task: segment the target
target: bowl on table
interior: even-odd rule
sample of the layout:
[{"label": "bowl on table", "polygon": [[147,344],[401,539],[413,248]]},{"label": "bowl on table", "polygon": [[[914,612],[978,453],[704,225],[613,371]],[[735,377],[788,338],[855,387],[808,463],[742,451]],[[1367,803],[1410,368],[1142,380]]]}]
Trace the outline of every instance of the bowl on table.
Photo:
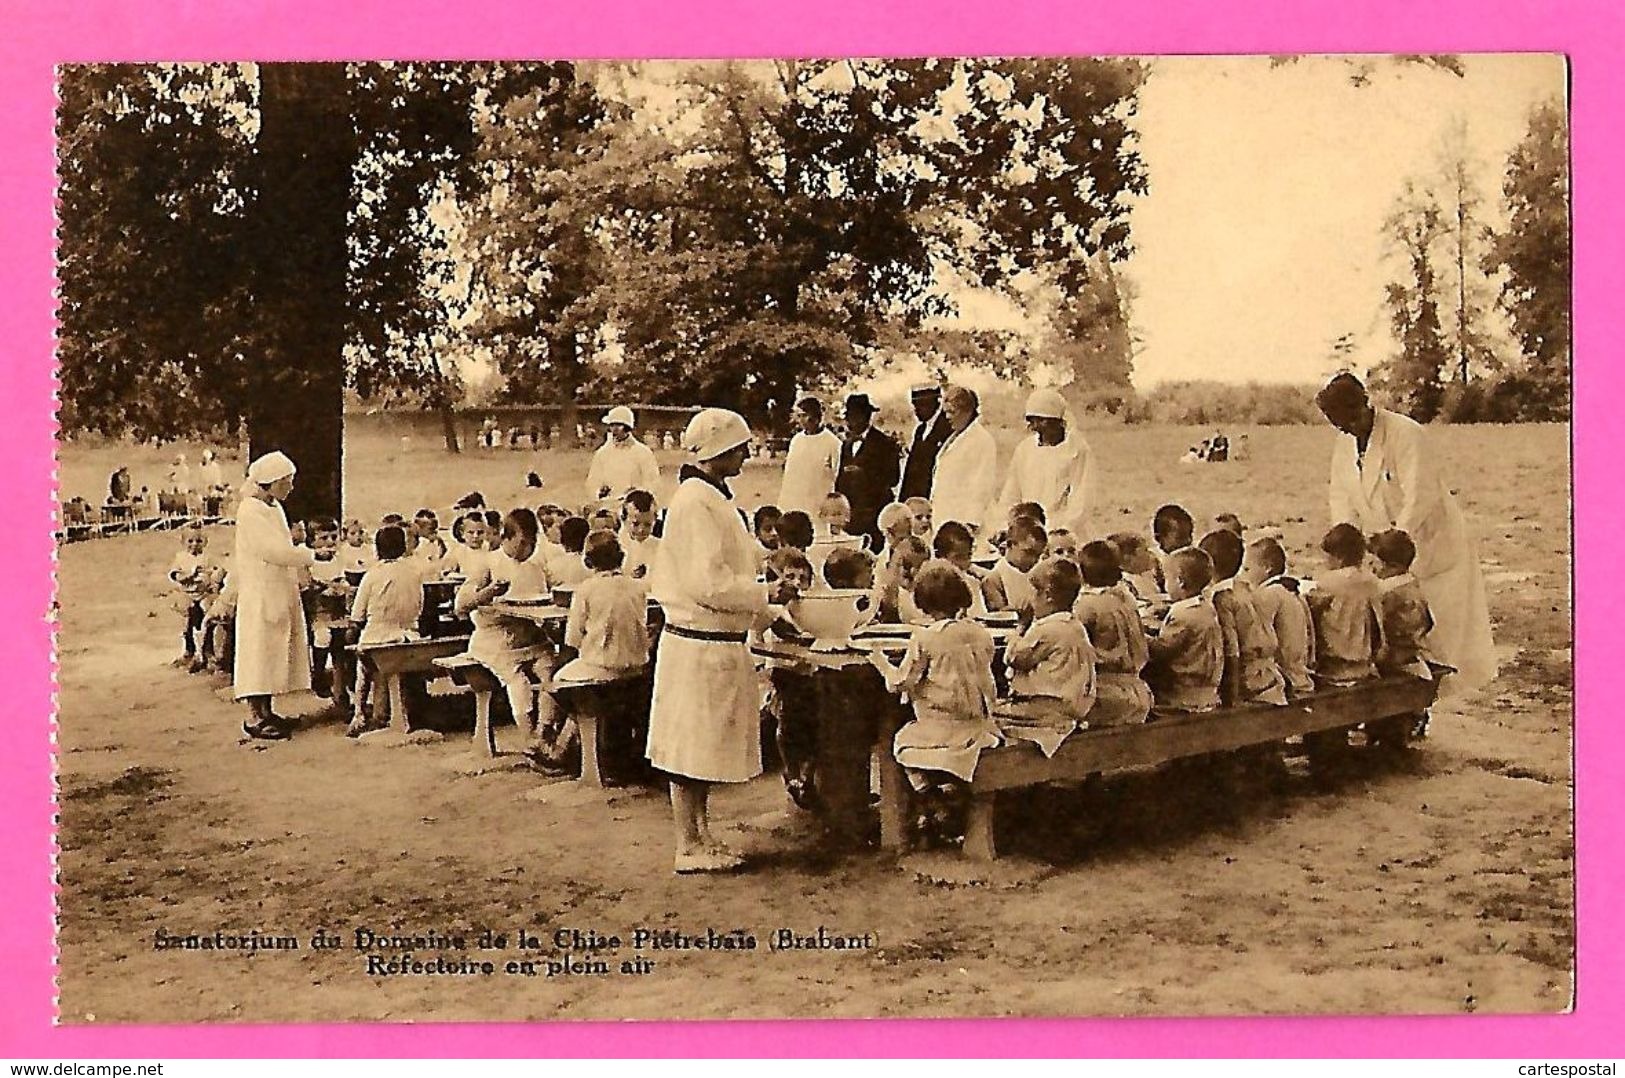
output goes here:
[{"label": "bowl on table", "polygon": [[787,610],[796,627],[814,639],[814,647],[833,648],[847,645],[858,628],[873,617],[874,612],[871,592],[863,589],[818,589],[804,592],[788,604]]},{"label": "bowl on table", "polygon": [[1018,615],[1015,611],[993,611],[975,615],[975,620],[988,628],[1013,628],[1017,626],[1019,620]]}]

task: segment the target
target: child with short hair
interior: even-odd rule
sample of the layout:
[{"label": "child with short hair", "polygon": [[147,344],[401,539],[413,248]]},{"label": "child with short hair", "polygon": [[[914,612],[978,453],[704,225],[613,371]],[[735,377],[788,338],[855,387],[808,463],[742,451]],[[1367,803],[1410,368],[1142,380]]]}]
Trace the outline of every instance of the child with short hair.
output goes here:
[{"label": "child with short hair", "polygon": [[593,510],[589,518],[589,532],[607,532],[613,535],[618,530],[619,518],[616,511],[606,506],[599,506]]},{"label": "child with short hair", "polygon": [[525,736],[529,750],[534,750],[536,731],[552,726],[553,708],[552,697],[537,693],[530,674],[544,675],[550,672],[551,660],[542,649],[546,640],[539,626],[527,620],[504,617],[486,609],[498,598],[533,599],[548,595],[553,585],[546,566],[538,557],[540,527],[536,514],[525,507],[511,510],[503,519],[499,548],[475,576],[471,576],[459,589],[455,602],[456,615],[471,618],[475,628],[468,645],[468,654],[484,663],[504,686],[514,721]]},{"label": "child with short hair", "polygon": [[1191,546],[1194,541],[1194,522],[1189,512],[1179,505],[1170,503],[1159,507],[1155,512],[1152,523],[1152,535],[1156,548],[1157,564],[1155,570],[1155,577],[1159,592],[1167,593],[1166,578],[1166,565],[1168,556],[1177,550]]},{"label": "child with short hair", "polygon": [[560,551],[555,553],[546,570],[553,586],[572,587],[584,580],[590,573],[582,558],[585,542],[591,530],[588,520],[579,516],[571,516],[559,525]]},{"label": "child with short hair", "polygon": [[1079,546],[1079,539],[1069,528],[1056,528],[1049,530],[1044,556],[1046,560],[1068,560],[1076,562],[1078,558]]},{"label": "child with short hair", "polygon": [[992,669],[994,643],[989,630],[967,617],[973,593],[958,567],[943,561],[931,561],[921,568],[915,587],[915,601],[934,622],[913,634],[901,664],[894,667],[878,650],[869,652],[870,662],[883,677],[889,691],[907,695],[914,717],[900,728],[893,739],[893,752],[915,791],[935,803],[922,821],[943,829],[952,810],[963,798],[965,787],[972,779],[982,750],[1001,743],[991,715],[996,693]]},{"label": "child with short hair", "polygon": [[1072,562],[1059,560],[1042,562],[1031,571],[1033,623],[1006,650],[1010,695],[994,709],[994,717],[1002,736],[1035,742],[1046,756],[1053,756],[1069,733],[1087,726],[1086,717],[1096,701],[1096,653],[1085,630],[1072,611],[1082,584],[1081,570]]},{"label": "child with short hair", "polygon": [[1314,634],[1311,613],[1298,580],[1288,575],[1285,552],[1278,540],[1264,537],[1248,546],[1243,570],[1251,586],[1254,603],[1261,620],[1270,626],[1277,641],[1276,660],[1285,680],[1289,700],[1313,694]]},{"label": "child with short hair", "polygon": [[1218,616],[1224,638],[1225,668],[1220,697],[1227,706],[1256,702],[1284,706],[1287,702],[1285,681],[1275,658],[1278,645],[1270,625],[1260,617],[1253,602],[1250,585],[1237,577],[1243,562],[1243,545],[1241,537],[1232,530],[1219,528],[1202,537],[1199,547],[1209,555],[1214,567],[1214,579],[1206,592]]},{"label": "child with short hair", "polygon": [[904,503],[914,517],[913,534],[924,541],[929,541],[934,534],[933,527],[931,502],[927,498],[917,496],[906,499]]},{"label": "child with short hair", "polygon": [[972,617],[985,615],[987,611],[982,592],[982,577],[973,562],[974,538],[966,525],[956,521],[947,521],[938,530],[932,545],[934,558],[947,562],[959,572],[971,594],[969,610]]},{"label": "child with short hair", "polygon": [[[349,672],[346,657],[347,608],[354,591],[345,579],[343,565],[337,556],[340,538],[339,524],[329,517],[312,522],[310,544],[314,552],[310,572],[312,587],[308,595],[308,621],[313,653],[312,688],[319,697],[332,698],[342,711],[349,711]],[[323,682],[331,661],[331,678]]]},{"label": "child with short hair", "polygon": [[1112,534],[1107,540],[1117,549],[1123,583],[1135,600],[1149,603],[1154,602],[1160,597],[1161,589],[1158,579],[1159,562],[1152,551],[1150,541],[1140,533],[1126,531]]},{"label": "child with short hair", "polygon": [[1165,562],[1166,586],[1172,603],[1157,636],[1150,643],[1150,658],[1145,677],[1152,691],[1155,711],[1204,712],[1220,707],[1220,687],[1224,672],[1224,636],[1215,610],[1204,594],[1213,577],[1213,565],[1206,551],[1187,546],[1170,552]]},{"label": "child with short hair", "polygon": [[618,539],[625,556],[621,571],[634,580],[644,580],[661,541],[653,535],[656,521],[656,503],[653,493],[638,488],[627,493],[622,501],[620,531]]},{"label": "child with short hair", "polygon": [[892,502],[883,507],[878,514],[877,523],[882,542],[882,551],[889,551],[899,542],[914,535],[915,520],[913,514],[905,504],[898,502]]},{"label": "child with short hair", "polygon": [[817,537],[835,537],[847,535],[851,519],[851,506],[846,496],[839,493],[831,492],[824,497],[818,508],[817,529]]},{"label": "child with short hair", "polygon": [[1317,577],[1308,601],[1315,628],[1316,679],[1336,686],[1355,684],[1376,677],[1374,658],[1381,641],[1381,619],[1378,603],[1381,582],[1365,567],[1366,547],[1363,535],[1352,524],[1340,523],[1329,530],[1320,544],[1330,570]]},{"label": "child with short hair", "polygon": [[206,555],[208,537],[201,523],[193,521],[182,532],[182,550],[175,555],[166,574],[168,580],[182,593],[185,622],[183,632],[183,655],[175,662],[195,672],[205,665],[206,641],[197,639],[204,628],[207,604],[218,591],[222,574]]},{"label": "child with short hair", "polygon": [[987,611],[1015,611],[1022,619],[1031,618],[1035,600],[1034,589],[1028,575],[1040,563],[1048,543],[1048,536],[1043,525],[1038,519],[1028,516],[1015,516],[1007,531],[1005,553],[981,581],[981,594]]},{"label": "child with short hair", "polygon": [[1375,574],[1380,583],[1378,605],[1381,622],[1380,643],[1374,658],[1379,674],[1388,675],[1402,673],[1431,680],[1432,674],[1427,662],[1427,638],[1433,627],[1433,618],[1426,597],[1411,570],[1416,554],[1415,545],[1408,533],[1399,529],[1391,529],[1371,536],[1369,550],[1376,560]]},{"label": "child with short hair", "polygon": [[365,526],[359,518],[351,518],[345,522],[343,535],[344,545],[339,554],[343,571],[347,573],[363,573],[373,564],[374,558],[373,550]]},{"label": "child with short hair", "polygon": [[920,619],[919,611],[913,602],[911,594],[918,571],[930,558],[930,551],[922,540],[911,535],[890,548],[888,559],[878,578],[878,590],[880,594],[880,621],[888,623],[913,623]]},{"label": "child with short hair", "polygon": [[755,510],[752,520],[752,528],[764,566],[769,555],[780,547],[779,529],[782,512],[776,505],[764,504]]},{"label": "child with short hair", "polygon": [[1091,728],[1144,723],[1153,704],[1152,694],[1142,676],[1150,655],[1144,627],[1132,598],[1122,589],[1118,550],[1110,541],[1095,540],[1080,548],[1078,562],[1083,583],[1073,609],[1096,652],[1096,700],[1089,717]]},{"label": "child with short hair", "polygon": [[781,546],[798,550],[805,554],[811,547],[815,538],[814,530],[810,517],[799,509],[782,513],[778,523],[777,533]]},{"label": "child with short hair", "polygon": [[[357,641],[361,645],[402,642],[419,638],[418,625],[423,608],[422,571],[407,555],[408,543],[406,530],[397,523],[381,526],[375,536],[376,559],[357,589],[351,613],[351,619],[362,627]],[[372,679],[366,667],[361,665],[358,673],[354,701],[354,714],[346,734],[356,738],[374,725],[371,715]]]},{"label": "child with short hair", "polygon": [[494,552],[492,541],[497,537],[490,531],[484,512],[475,510],[458,517],[453,526],[453,535],[458,541],[448,555],[449,566],[466,579],[476,574]]},{"label": "child with short hair", "polygon": [[833,589],[857,589],[868,590],[874,588],[874,559],[867,551],[841,548],[831,551],[823,565],[822,574],[827,585]]},{"label": "child with short hair", "polygon": [[1245,528],[1237,515],[1228,512],[1218,514],[1214,518],[1214,524],[1216,528],[1232,532],[1237,538],[1245,539]]},{"label": "child with short hair", "polygon": [[414,514],[412,528],[416,536],[416,557],[429,562],[438,562],[445,558],[448,551],[447,545],[439,533],[439,524],[437,515],[431,508],[421,508]]}]

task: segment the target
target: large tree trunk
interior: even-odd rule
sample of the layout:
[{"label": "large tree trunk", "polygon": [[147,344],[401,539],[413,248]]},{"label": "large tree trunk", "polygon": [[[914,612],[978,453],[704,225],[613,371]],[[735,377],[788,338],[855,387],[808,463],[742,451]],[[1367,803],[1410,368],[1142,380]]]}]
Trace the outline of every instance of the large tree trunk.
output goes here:
[{"label": "large tree trunk", "polygon": [[342,515],[344,345],[346,337],[347,216],[355,149],[344,64],[260,63],[260,126],[255,152],[259,196],[252,210],[254,300],[264,328],[265,355],[249,357],[252,386],[248,416],[250,451],[254,457],[278,448],[294,459],[300,473],[286,508],[290,520]]}]

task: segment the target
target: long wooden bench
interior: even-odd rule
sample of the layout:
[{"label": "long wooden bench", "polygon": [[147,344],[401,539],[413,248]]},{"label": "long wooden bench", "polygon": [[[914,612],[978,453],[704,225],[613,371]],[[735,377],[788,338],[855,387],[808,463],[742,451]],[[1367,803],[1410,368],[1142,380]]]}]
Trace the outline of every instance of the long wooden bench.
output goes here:
[{"label": "long wooden bench", "polygon": [[369,669],[374,679],[374,701],[382,700],[387,704],[389,725],[403,734],[411,730],[404,699],[401,677],[410,674],[432,675],[438,672],[434,660],[458,654],[466,650],[470,637],[464,635],[421,639],[394,643],[356,644],[352,649],[358,661]]},{"label": "long wooden bench", "polygon": [[1312,737],[1425,710],[1433,704],[1439,685],[1437,677],[1449,668],[1437,667],[1434,681],[1399,675],[1351,687],[1326,689],[1284,706],[1250,705],[1204,713],[1161,717],[1143,724],[1086,730],[1071,735],[1052,758],[1030,743],[1015,742],[984,751],[975,770],[963,854],[970,859],[993,860],[997,855],[993,824],[998,793],[1053,782],[1081,782],[1091,774],[1166,763],[1173,760],[1279,742],[1294,736]]}]

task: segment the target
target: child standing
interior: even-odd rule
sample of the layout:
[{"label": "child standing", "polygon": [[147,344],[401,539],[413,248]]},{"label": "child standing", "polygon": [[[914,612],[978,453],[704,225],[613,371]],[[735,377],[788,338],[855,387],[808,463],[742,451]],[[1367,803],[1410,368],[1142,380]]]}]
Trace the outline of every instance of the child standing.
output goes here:
[{"label": "child standing", "polygon": [[660,542],[653,534],[656,517],[656,505],[653,493],[642,490],[634,490],[627,493],[621,506],[621,524],[618,540],[624,555],[621,571],[630,578],[640,580],[645,577]]},{"label": "child standing", "polygon": [[1046,561],[1032,571],[1031,582],[1033,587],[1032,624],[1006,649],[1010,697],[996,708],[994,716],[1002,736],[1035,742],[1046,756],[1053,756],[1069,733],[1087,726],[1085,719],[1096,701],[1096,654],[1084,629],[1072,611],[1083,582],[1078,567],[1069,561]]},{"label": "child standing", "polygon": [[1314,634],[1309,605],[1300,590],[1299,581],[1287,575],[1286,553],[1277,540],[1267,537],[1251,544],[1247,551],[1244,572],[1252,588],[1254,604],[1261,620],[1271,627],[1277,643],[1276,659],[1285,680],[1289,699],[1307,696],[1313,692]]},{"label": "child standing", "polygon": [[1227,706],[1256,702],[1282,706],[1287,703],[1285,682],[1275,657],[1279,647],[1270,624],[1260,617],[1253,602],[1250,585],[1237,578],[1243,559],[1243,542],[1235,531],[1220,528],[1208,533],[1200,541],[1200,549],[1208,554],[1214,566],[1214,579],[1206,592],[1215,609],[1224,636],[1225,672],[1221,688],[1221,698]]},{"label": "child standing", "polygon": [[[347,607],[354,592],[344,577],[343,563],[338,557],[340,534],[337,521],[323,518],[312,523],[311,545],[314,555],[310,571],[313,588],[310,595],[309,622],[313,653],[312,687],[318,696],[331,698],[342,711],[349,711],[349,673],[346,660]],[[330,680],[323,681],[330,664],[332,672]]]},{"label": "child standing", "polygon": [[[398,525],[384,525],[375,535],[376,562],[367,571],[356,593],[351,615],[353,621],[362,626],[358,639],[359,644],[394,643],[415,639],[423,605],[421,568],[407,557],[407,541],[405,529]],[[358,674],[354,702],[354,714],[346,735],[356,737],[373,726],[370,714],[372,683],[366,667],[362,666]]]},{"label": "child standing", "polygon": [[1220,705],[1220,687],[1224,672],[1224,637],[1216,612],[1204,593],[1213,578],[1213,563],[1204,551],[1189,546],[1171,551],[1164,564],[1167,591],[1172,603],[1157,637],[1150,642],[1150,662],[1145,673],[1158,711],[1201,712],[1215,710]]},{"label": "child standing", "polygon": [[1121,574],[1117,548],[1107,540],[1087,543],[1078,554],[1083,585],[1073,608],[1096,652],[1096,702],[1089,715],[1091,727],[1125,725],[1145,722],[1152,706],[1152,693],[1141,675],[1149,660],[1149,645],[1135,604],[1120,586]]},{"label": "child standing", "polygon": [[1366,550],[1364,538],[1355,526],[1342,522],[1328,531],[1321,544],[1330,571],[1320,575],[1308,600],[1314,625],[1317,679],[1338,686],[1355,684],[1376,677],[1374,658],[1380,642],[1379,581],[1364,565]]},{"label": "child standing", "polygon": [[359,518],[352,518],[344,525],[344,545],[339,554],[342,570],[347,573],[363,573],[373,564],[374,556],[365,527]]},{"label": "child standing", "polygon": [[1035,599],[1034,588],[1028,576],[1040,562],[1047,547],[1048,537],[1043,524],[1029,516],[1018,516],[1013,519],[1006,533],[1006,546],[1004,555],[982,581],[981,591],[984,604],[988,611],[1014,611],[1024,619],[1032,617]]},{"label": "child standing", "polygon": [[203,668],[203,654],[208,650],[197,636],[204,627],[207,603],[218,590],[221,573],[206,559],[207,536],[200,522],[193,522],[182,533],[182,549],[172,561],[166,577],[183,595],[185,622],[183,632],[183,655],[175,662],[195,672]]}]

